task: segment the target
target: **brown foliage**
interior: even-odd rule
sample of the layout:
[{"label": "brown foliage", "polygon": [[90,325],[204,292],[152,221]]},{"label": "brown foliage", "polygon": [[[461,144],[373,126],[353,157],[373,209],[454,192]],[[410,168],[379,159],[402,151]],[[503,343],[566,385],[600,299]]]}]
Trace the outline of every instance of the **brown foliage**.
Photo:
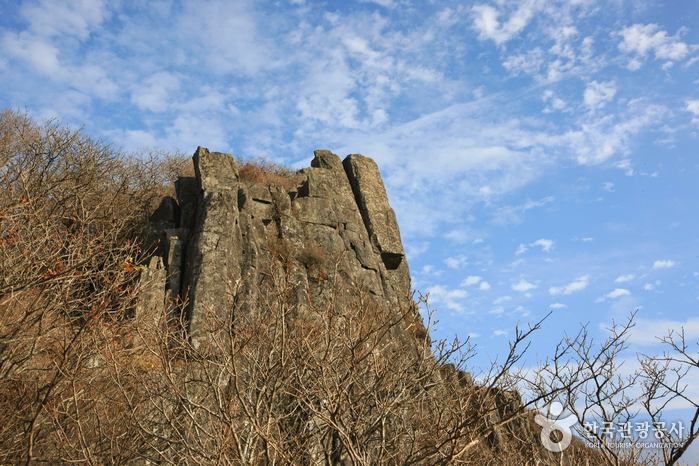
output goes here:
[{"label": "brown foliage", "polygon": [[124,413],[110,401],[108,374],[95,374],[96,355],[111,343],[107,340],[96,342],[92,336],[103,326],[115,326],[131,312],[138,293],[136,285],[139,250],[135,240],[155,201],[170,182],[167,163],[177,161],[177,154],[160,164],[152,151],[148,157],[120,153],[110,146],[54,121],[39,124],[21,112],[6,110],[0,114],[0,288],[0,464],[29,463],[42,459],[51,462],[85,460],[87,452],[102,462],[119,462],[128,444],[113,442],[128,425],[120,424]]},{"label": "brown foliage", "polygon": [[266,185],[275,184],[281,186],[286,190],[296,186],[302,181],[303,176],[297,173],[293,168],[267,160],[263,157],[251,158],[237,157],[237,162],[239,169],[240,182],[251,183],[261,183]]}]

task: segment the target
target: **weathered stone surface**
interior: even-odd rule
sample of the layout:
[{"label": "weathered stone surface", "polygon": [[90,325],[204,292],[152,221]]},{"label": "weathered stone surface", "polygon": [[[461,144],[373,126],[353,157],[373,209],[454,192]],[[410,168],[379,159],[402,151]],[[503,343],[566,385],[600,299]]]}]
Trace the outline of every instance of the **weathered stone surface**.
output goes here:
[{"label": "weathered stone surface", "polygon": [[[180,296],[189,300],[187,314],[192,341],[196,346],[202,341],[207,311],[219,310],[218,318],[239,319],[257,312],[269,296],[273,277],[284,276],[295,295],[294,313],[303,313],[312,300],[321,300],[328,289],[325,282],[332,283],[338,292],[350,294],[367,290],[376,302],[395,312],[412,310],[411,325],[424,329],[410,294],[410,277],[394,213],[390,207],[377,165],[370,159],[359,155],[350,155],[343,163],[337,155],[325,150],[316,151],[310,168],[302,169],[303,181],[287,191],[279,186],[256,183],[240,183],[234,157],[199,147],[194,155],[196,178],[181,178],[176,185],[180,207],[178,216],[172,206],[162,209],[163,218],[175,218],[181,229],[169,228],[163,241],[168,246],[162,255],[168,266],[168,298],[174,302]],[[426,331],[412,331],[418,338],[425,338]],[[237,292],[235,310],[229,298]]]},{"label": "weathered stone surface", "polygon": [[150,217],[144,233],[145,238],[144,245],[144,249],[156,256],[165,257],[167,253],[168,247],[165,230],[168,229],[176,228],[179,217],[179,208],[177,202],[173,197],[164,197],[156,210]]},{"label": "weathered stone surface", "polygon": [[239,200],[239,209],[248,211],[254,218],[258,218],[262,220],[264,224],[269,224],[273,219],[275,211],[272,196],[270,192],[269,187],[260,183],[255,183],[244,187],[240,187],[238,192]]},{"label": "weathered stone surface", "polygon": [[182,270],[185,264],[184,259],[189,233],[188,229],[182,228],[165,230],[166,237],[169,247],[167,258],[167,278],[166,305],[168,308],[168,315],[173,318],[179,302],[181,302],[182,280],[183,279]]},{"label": "weathered stone surface", "polygon": [[161,257],[153,256],[150,260],[148,267],[142,269],[139,283],[140,295],[136,307],[136,312],[137,316],[146,315],[157,315],[162,312],[164,305],[164,301],[166,281],[166,271],[163,265]]},{"label": "weathered stone surface", "polygon": [[308,197],[297,198],[295,204],[298,209],[298,218],[301,222],[336,227],[338,224],[338,219],[331,199],[326,198]]},{"label": "weathered stone surface", "polygon": [[396,217],[394,212],[389,204],[384,185],[377,165],[372,159],[358,154],[351,154],[343,162],[347,174],[363,219],[371,238],[372,243],[379,253],[403,256],[404,254]]},{"label": "weathered stone surface", "polygon": [[188,293],[189,304],[187,309],[190,337],[194,346],[198,347],[205,338],[206,329],[204,325],[207,314],[213,312],[223,321],[230,320],[229,296],[237,281],[241,276],[240,263],[242,240],[239,222],[238,197],[238,174],[235,159],[232,155],[209,151],[199,146],[193,157],[197,181],[201,190],[198,201],[195,225],[186,255],[185,284],[184,291]]},{"label": "weathered stone surface", "polygon": [[221,191],[203,192],[198,211],[195,230],[186,254],[185,291],[188,291],[189,303],[187,315],[192,340],[196,347],[201,338],[202,326],[207,312],[218,311],[221,318],[228,318],[225,314],[229,309],[228,298],[233,282],[240,277],[240,245],[242,241],[238,222],[237,191]]},{"label": "weathered stone surface", "polygon": [[362,267],[368,269],[378,272],[379,268],[376,258],[368,241],[362,239],[360,235],[355,231],[350,230],[345,227],[343,231],[340,234],[344,241],[347,251],[353,251]]},{"label": "weathered stone surface", "polygon": [[177,201],[173,198],[167,195],[161,202],[159,206],[149,219],[150,222],[157,223],[173,224],[176,225],[179,217],[179,207]]},{"label": "weathered stone surface", "polygon": [[239,178],[237,166],[234,155],[217,152],[211,152],[207,149],[199,146],[193,157],[196,177],[200,190],[237,190],[238,186],[237,182]]},{"label": "weathered stone surface", "polygon": [[314,150],[314,158],[311,163],[311,167],[318,168],[329,169],[339,173],[343,170],[341,161],[339,157],[335,154],[328,150]]},{"label": "weathered stone surface", "polygon": [[178,226],[193,231],[195,226],[196,213],[199,191],[200,193],[199,185],[195,177],[180,177],[175,183],[175,187],[180,210],[180,216]]},{"label": "weathered stone surface", "polygon": [[351,154],[344,159],[343,164],[352,188],[356,202],[369,235],[373,249],[380,257],[386,270],[386,277],[401,301],[406,302],[411,301],[411,288],[410,275],[402,243],[395,213],[389,204],[385,188],[377,164],[371,159],[359,154]]}]

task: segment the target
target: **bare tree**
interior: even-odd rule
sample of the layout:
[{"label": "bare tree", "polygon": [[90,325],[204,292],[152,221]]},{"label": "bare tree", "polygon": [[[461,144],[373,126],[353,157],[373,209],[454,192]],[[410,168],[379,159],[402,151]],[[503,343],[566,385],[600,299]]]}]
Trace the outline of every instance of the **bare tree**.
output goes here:
[{"label": "bare tree", "polygon": [[110,343],[102,340],[97,347],[91,336],[99,325],[113,325],[128,315],[137,297],[137,265],[140,253],[135,240],[147,215],[148,202],[156,196],[154,185],[137,185],[133,176],[151,169],[138,158],[128,156],[55,121],[39,124],[20,112],[5,110],[0,115],[0,228],[0,426],[0,463],[29,463],[36,461],[85,461],[106,455],[113,458],[120,457],[110,436],[111,410],[101,399],[104,387],[92,369],[102,346]]}]

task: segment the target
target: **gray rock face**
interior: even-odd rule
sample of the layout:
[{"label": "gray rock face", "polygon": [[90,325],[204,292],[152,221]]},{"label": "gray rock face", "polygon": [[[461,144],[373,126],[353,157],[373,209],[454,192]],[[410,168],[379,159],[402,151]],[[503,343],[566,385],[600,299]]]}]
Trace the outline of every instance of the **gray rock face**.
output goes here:
[{"label": "gray rock face", "polygon": [[369,235],[375,252],[379,254],[389,274],[391,281],[397,290],[404,296],[410,293],[410,276],[395,213],[389,204],[384,185],[377,164],[371,159],[359,154],[352,154],[345,158],[343,164],[352,187],[355,198]]},{"label": "gray rock face", "polygon": [[238,173],[237,165],[234,156],[218,152],[209,152],[207,148],[198,147],[193,156],[194,165],[196,177],[199,189],[205,191],[237,191]]},{"label": "gray rock face", "polygon": [[157,256],[153,256],[150,260],[148,267],[143,269],[141,273],[139,287],[140,285],[141,293],[136,309],[136,315],[147,315],[158,314],[162,309],[164,305],[163,297],[165,293],[166,275],[161,258]]},{"label": "gray rock face", "polygon": [[180,177],[175,183],[175,187],[180,209],[179,227],[187,229],[189,231],[193,231],[196,217],[197,206],[199,191],[199,185],[195,177]]},{"label": "gray rock face", "polygon": [[[271,277],[282,272],[291,286],[298,314],[310,303],[326,299],[326,282],[336,284],[335,288],[348,295],[366,290],[375,301],[393,312],[408,312],[417,339],[427,335],[412,298],[409,271],[395,215],[390,206],[377,165],[372,159],[357,154],[349,155],[343,163],[338,156],[326,150],[317,150],[310,167],[299,171],[304,177],[298,185],[287,190],[275,185],[240,182],[234,156],[199,147],[193,156],[196,178],[181,178],[176,185],[179,207],[171,216],[178,215],[176,226],[168,223],[169,228],[163,231],[163,259],[168,269],[167,302],[188,299],[187,315],[192,342],[198,347],[207,331],[202,326],[207,312],[219,310],[219,319],[242,319],[257,312],[269,293]],[[240,298],[235,305],[229,302],[234,290]]]},{"label": "gray rock face", "polygon": [[148,224],[146,229],[143,233],[144,238],[144,248],[155,256],[165,257],[168,249],[168,245],[165,233],[166,229],[176,228],[179,218],[179,207],[177,201],[173,198],[168,196],[162,199],[161,203],[154,213],[150,216]]},{"label": "gray rock face", "polygon": [[198,347],[205,332],[203,325],[207,313],[217,313],[219,319],[226,321],[231,319],[228,299],[234,286],[234,281],[240,279],[241,234],[238,215],[238,172],[236,163],[233,155],[215,152],[199,147],[193,157],[195,170],[199,191],[195,220],[186,254],[183,292],[187,293],[188,305],[186,316],[189,323],[190,336],[195,347]]}]

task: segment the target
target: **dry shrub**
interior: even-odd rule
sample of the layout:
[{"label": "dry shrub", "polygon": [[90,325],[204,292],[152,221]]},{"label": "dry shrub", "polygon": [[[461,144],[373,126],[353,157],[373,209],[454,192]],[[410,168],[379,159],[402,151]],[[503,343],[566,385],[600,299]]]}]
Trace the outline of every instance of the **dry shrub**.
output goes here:
[{"label": "dry shrub", "polygon": [[54,120],[38,123],[20,111],[4,110],[0,115],[0,303],[0,464],[66,463],[123,464],[137,438],[124,410],[115,402],[114,380],[105,372],[96,369],[106,349],[112,349],[115,340],[101,330],[119,327],[132,313],[137,297],[139,250],[136,240],[154,205],[170,185],[183,156],[147,150],[139,154],[127,154]]},{"label": "dry shrub", "polygon": [[310,245],[306,246],[299,251],[299,258],[300,262],[310,269],[318,268],[325,264],[328,260],[323,250],[316,246]]},{"label": "dry shrub", "polygon": [[286,190],[296,186],[302,181],[303,176],[294,169],[288,166],[269,161],[264,157],[248,158],[240,157],[236,157],[239,170],[240,181],[248,183],[261,183],[266,185],[275,184],[281,186]]}]

